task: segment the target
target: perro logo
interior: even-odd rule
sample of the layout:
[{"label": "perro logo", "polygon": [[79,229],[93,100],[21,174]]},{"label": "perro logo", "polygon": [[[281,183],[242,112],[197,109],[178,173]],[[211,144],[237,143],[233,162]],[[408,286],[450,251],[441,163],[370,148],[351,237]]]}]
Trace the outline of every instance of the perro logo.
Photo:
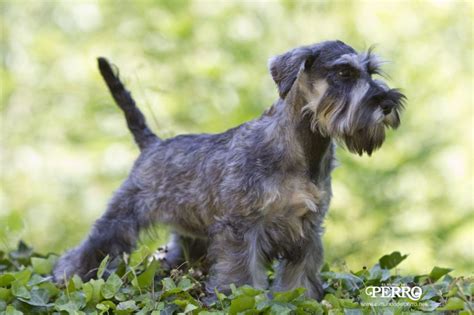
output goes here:
[{"label": "perro logo", "polygon": [[412,300],[416,301],[420,299],[422,295],[422,288],[418,286],[411,287],[403,286],[402,287],[398,286],[370,286],[365,289],[366,294],[374,298],[376,297],[395,298],[393,297],[409,298]]}]

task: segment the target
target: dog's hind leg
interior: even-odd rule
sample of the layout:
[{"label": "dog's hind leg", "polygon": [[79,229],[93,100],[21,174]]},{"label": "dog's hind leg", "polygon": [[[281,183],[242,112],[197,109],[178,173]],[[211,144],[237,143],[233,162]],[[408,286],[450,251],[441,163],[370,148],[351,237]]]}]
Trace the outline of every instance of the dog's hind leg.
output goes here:
[{"label": "dog's hind leg", "polygon": [[149,223],[146,209],[140,209],[136,200],[137,190],[126,182],[117,192],[111,201],[105,214],[99,219],[95,223],[88,237],[77,247],[71,250],[62,256],[54,268],[53,275],[56,282],[61,282],[66,280],[76,273],[84,280],[92,278],[96,275],[97,268],[102,260],[108,255],[112,258],[116,257],[124,253],[129,253],[135,246],[138,236],[139,231],[148,225]]}]

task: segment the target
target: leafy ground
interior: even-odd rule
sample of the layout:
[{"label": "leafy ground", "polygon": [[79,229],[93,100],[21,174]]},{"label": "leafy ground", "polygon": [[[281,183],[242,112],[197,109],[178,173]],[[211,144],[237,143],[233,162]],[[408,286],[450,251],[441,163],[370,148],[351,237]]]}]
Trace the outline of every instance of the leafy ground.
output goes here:
[{"label": "leafy ground", "polygon": [[[17,249],[8,253],[0,252],[0,314],[60,314],[201,314],[336,314],[398,314],[422,312],[465,314],[472,314],[474,305],[472,297],[474,288],[474,279],[461,277],[454,278],[449,275],[451,269],[434,267],[428,275],[402,276],[397,274],[395,267],[407,257],[397,252],[383,256],[374,266],[354,272],[335,272],[325,265],[322,274],[326,287],[324,300],[319,303],[315,300],[304,298],[304,289],[298,289],[290,292],[276,293],[271,297],[269,293],[246,286],[238,288],[232,286],[232,292],[227,295],[218,292],[216,302],[202,303],[206,299],[203,289],[204,276],[198,269],[185,267],[166,272],[160,269],[158,262],[150,259],[148,248],[142,247],[131,255],[120,261],[116,270],[106,277],[107,257],[97,271],[98,280],[81,281],[77,276],[71,279],[65,287],[59,287],[51,281],[50,272],[57,258],[55,254],[39,255],[21,241]],[[371,298],[364,289],[369,286],[380,286],[384,284],[412,286],[420,286],[424,293],[419,301],[414,301],[408,298]]]}]

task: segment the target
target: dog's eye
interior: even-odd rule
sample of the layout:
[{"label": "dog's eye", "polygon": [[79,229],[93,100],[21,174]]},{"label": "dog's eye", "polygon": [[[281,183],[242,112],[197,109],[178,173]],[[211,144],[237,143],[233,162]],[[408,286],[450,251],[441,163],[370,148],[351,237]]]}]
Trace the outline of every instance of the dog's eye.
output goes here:
[{"label": "dog's eye", "polygon": [[342,69],[337,72],[338,76],[344,79],[350,78],[354,76],[354,71],[353,71],[349,69]]}]

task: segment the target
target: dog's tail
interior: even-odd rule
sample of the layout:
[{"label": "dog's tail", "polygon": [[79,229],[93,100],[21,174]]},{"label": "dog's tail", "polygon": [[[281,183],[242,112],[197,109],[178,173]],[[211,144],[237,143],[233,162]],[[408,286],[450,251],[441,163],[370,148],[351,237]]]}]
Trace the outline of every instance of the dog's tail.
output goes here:
[{"label": "dog's tail", "polygon": [[124,112],[128,127],[133,135],[135,141],[141,150],[145,149],[151,144],[161,141],[149,128],[146,123],[145,117],[137,106],[129,91],[125,87],[119,78],[118,69],[113,70],[111,65],[104,57],[98,57],[98,65],[100,72],[110,91],[116,103],[122,110]]}]

